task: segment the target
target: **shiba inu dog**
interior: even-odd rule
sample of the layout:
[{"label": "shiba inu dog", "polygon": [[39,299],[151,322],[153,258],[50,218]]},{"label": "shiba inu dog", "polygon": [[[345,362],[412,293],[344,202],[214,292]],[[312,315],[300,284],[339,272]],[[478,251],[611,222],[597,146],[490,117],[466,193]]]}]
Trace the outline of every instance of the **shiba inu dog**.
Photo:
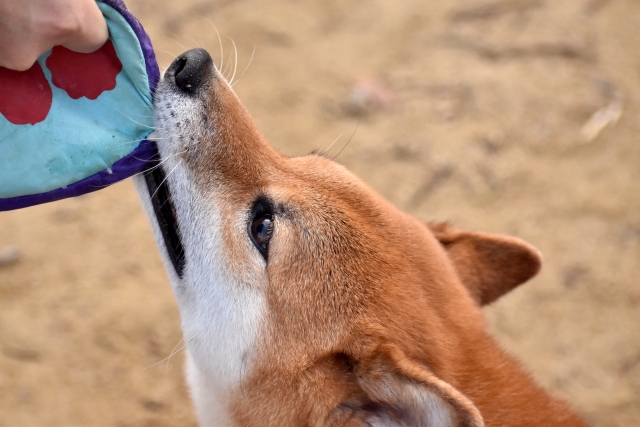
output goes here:
[{"label": "shiba inu dog", "polygon": [[187,351],[187,375],[200,423],[205,426],[585,426],[568,407],[539,388],[512,357],[506,355],[486,332],[481,308],[537,274],[542,261],[536,249],[517,238],[460,230],[446,224],[425,224],[395,208],[344,168],[319,154],[290,159],[275,151],[256,128],[249,115],[204,49],[193,49],[179,56],[164,74],[155,94],[156,120],[161,165],[136,182],[144,205],[150,217],[180,310]]}]

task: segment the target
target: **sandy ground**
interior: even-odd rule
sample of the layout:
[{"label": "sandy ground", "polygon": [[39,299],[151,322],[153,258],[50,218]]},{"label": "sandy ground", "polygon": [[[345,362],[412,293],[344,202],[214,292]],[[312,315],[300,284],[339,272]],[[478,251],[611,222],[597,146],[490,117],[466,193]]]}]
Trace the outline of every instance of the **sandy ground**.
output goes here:
[{"label": "sandy ground", "polygon": [[[220,64],[220,50],[214,24],[222,36],[227,76],[233,73],[232,37],[238,47],[238,76],[245,68],[256,46],[252,63],[235,88],[270,141],[288,155],[300,155],[319,148],[327,149],[395,204],[425,220],[450,220],[459,227],[512,234],[530,241],[544,252],[546,264],[539,277],[485,310],[493,331],[504,347],[524,362],[538,381],[570,402],[594,426],[640,426],[640,3],[635,0],[512,0],[498,1],[350,0],[178,1],[130,0],[128,5],[148,29],[163,67],[184,49],[204,45]],[[123,182],[99,193],[0,215],[0,426],[154,426],[195,425],[195,420],[183,378],[183,353],[166,358],[182,346],[178,312],[146,220],[130,182]]]}]

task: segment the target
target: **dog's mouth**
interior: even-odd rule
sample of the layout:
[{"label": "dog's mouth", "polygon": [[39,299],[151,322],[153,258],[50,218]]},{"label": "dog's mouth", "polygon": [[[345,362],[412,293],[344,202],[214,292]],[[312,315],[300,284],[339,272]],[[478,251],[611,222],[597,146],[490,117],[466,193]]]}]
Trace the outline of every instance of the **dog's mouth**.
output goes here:
[{"label": "dog's mouth", "polygon": [[[165,245],[168,255],[178,277],[182,279],[185,267],[185,257],[184,248],[181,240],[177,218],[165,172],[158,159],[145,174],[145,178],[152,204]],[[201,90],[212,77],[214,68],[212,59],[205,49],[192,49],[177,57],[165,72],[164,79],[168,87],[173,87],[174,91],[188,97],[197,97]]]},{"label": "dog's mouth", "polygon": [[171,195],[164,170],[158,160],[151,170],[144,175],[152,204],[165,245],[168,255],[179,278],[183,277],[185,262],[185,257],[183,245],[180,237],[177,219],[175,209],[171,199]]}]

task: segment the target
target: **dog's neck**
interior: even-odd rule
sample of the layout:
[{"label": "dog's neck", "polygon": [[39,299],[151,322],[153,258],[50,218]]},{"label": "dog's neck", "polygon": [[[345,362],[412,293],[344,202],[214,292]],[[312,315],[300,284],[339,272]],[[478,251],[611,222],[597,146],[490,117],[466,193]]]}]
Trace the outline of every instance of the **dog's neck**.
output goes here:
[{"label": "dog's neck", "polygon": [[[486,426],[517,427],[529,426],[572,427],[586,427],[584,423],[563,403],[552,398],[534,382],[521,366],[499,348],[490,336],[482,334],[459,351],[463,354],[463,363],[445,375],[449,383],[469,399],[478,409]],[[344,370],[329,365],[330,372],[311,369],[299,378],[287,381],[284,372],[273,385],[262,390],[253,389],[246,400],[238,399],[234,411],[239,421],[236,425],[264,425],[262,420],[284,413],[293,414],[281,425],[299,425],[303,421],[309,425],[315,425],[307,419],[301,420],[298,415],[302,412],[309,414],[320,413],[336,406],[336,396],[344,392]],[[440,406],[433,405],[432,415],[441,415],[441,420],[454,415],[442,410]],[[333,424],[329,421],[317,425],[338,426],[344,425],[341,418]],[[312,390],[309,395],[301,396],[300,390]],[[457,424],[442,423],[443,426],[458,425],[474,425],[461,423]],[[355,384],[349,385],[357,389]]]},{"label": "dog's neck", "polygon": [[554,399],[536,384],[519,363],[505,353],[495,342],[493,338],[483,333],[478,340],[464,350],[465,362],[460,365],[462,371],[457,375],[458,387],[465,395],[471,399],[481,412],[486,426],[540,426],[585,427],[585,423],[573,413],[564,402]]}]

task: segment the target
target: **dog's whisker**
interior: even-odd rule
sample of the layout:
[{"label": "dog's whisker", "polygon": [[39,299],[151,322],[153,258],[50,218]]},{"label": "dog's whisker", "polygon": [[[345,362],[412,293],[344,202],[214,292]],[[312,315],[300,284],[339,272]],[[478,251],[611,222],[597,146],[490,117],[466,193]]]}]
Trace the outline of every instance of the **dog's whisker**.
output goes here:
[{"label": "dog's whisker", "polygon": [[[175,43],[180,47],[181,47],[183,51],[189,50],[184,46],[184,45],[175,39],[171,38],[172,37],[167,37],[167,39]],[[175,54],[174,56],[176,56]]]},{"label": "dog's whisker", "polygon": [[[161,127],[153,126],[146,125],[148,124],[141,123],[133,119],[121,111],[117,109],[115,110],[122,115],[124,117],[134,123],[144,127],[147,128],[154,130],[168,131],[169,130]],[[151,117],[153,116],[149,116],[141,115],[141,117]]]},{"label": "dog's whisker", "polygon": [[169,55],[169,65],[166,65],[166,62],[163,62],[160,66],[161,70],[164,69],[165,71],[168,67],[175,59],[178,55],[174,54],[174,53],[167,50],[161,50],[156,52],[162,52],[168,55]]},{"label": "dog's whisker", "polygon": [[354,130],[352,134],[347,142],[337,154],[331,159],[334,160],[344,151],[344,150],[351,141],[353,138],[360,124],[361,120],[359,119]]},{"label": "dog's whisker", "polygon": [[163,362],[166,360],[171,358],[175,353],[174,353],[176,349],[184,339],[182,338],[174,347],[171,352],[170,355],[155,363],[144,368],[143,371],[162,363]]},{"label": "dog's whisker", "polygon": [[[170,359],[175,353],[176,355],[176,350],[180,344],[184,341],[184,337],[175,345],[170,354],[165,360],[167,360],[167,365],[166,365],[167,367],[170,360]],[[186,342],[185,344],[181,349],[185,347],[186,347]],[[179,349],[178,351],[180,351]],[[165,368],[166,370],[166,367]]]},{"label": "dog's whisker", "polygon": [[175,57],[177,56],[174,52],[167,50],[156,50],[156,52],[160,52],[165,53],[171,56],[171,57]]},{"label": "dog's whisker", "polygon": [[[157,164],[149,168],[137,173],[130,176],[129,178],[132,178],[143,175],[147,173],[151,172],[160,167],[172,156],[182,154],[183,152],[179,153],[175,153],[170,155],[166,158],[161,161]],[[142,159],[140,159],[134,156],[135,159],[140,161],[147,162],[151,162],[156,161],[158,160],[152,159],[148,160]],[[106,185],[101,185],[95,187],[97,188],[105,188],[111,185],[112,184],[104,184]]]},{"label": "dog's whisker", "polygon": [[154,114],[150,115],[140,114],[135,114],[136,117],[151,118],[155,118],[155,115]]},{"label": "dog's whisker", "polygon": [[238,62],[238,53],[237,46],[233,38],[229,37],[228,37],[232,44],[234,49],[234,64],[233,73],[230,80],[228,80],[232,83],[228,83],[231,85],[233,82],[236,75]]},{"label": "dog's whisker", "polygon": [[220,51],[220,64],[218,70],[220,70],[221,72],[224,62],[224,58],[223,49],[222,39],[216,25],[210,20],[207,18],[205,18],[213,27],[216,32],[218,38]]},{"label": "dog's whisker", "polygon": [[137,142],[141,142],[145,140],[152,140],[154,139],[146,138],[140,138],[142,139],[137,139],[129,141],[121,142],[117,144],[122,145],[132,144]]},{"label": "dog's whisker", "polygon": [[187,38],[188,38],[197,46],[195,47],[202,48],[203,48],[203,45],[194,39],[193,37],[187,36]]},{"label": "dog's whisker", "polygon": [[327,155],[329,154],[329,152],[334,145],[344,134],[345,133],[342,133],[326,148],[326,150],[321,147],[317,150],[315,151],[320,154]]},{"label": "dog's whisker", "polygon": [[254,45],[252,53],[247,65],[242,73],[238,78],[238,79],[229,85],[233,87],[241,78],[242,78],[247,71],[253,60],[256,49],[256,45]]},{"label": "dog's whisker", "polygon": [[[183,150],[183,151],[170,154],[165,158],[161,160],[155,165],[145,170],[132,175],[132,177],[140,176],[141,175],[151,172],[161,166],[168,161],[171,157],[180,155],[186,152],[188,150]],[[157,159],[155,160],[148,160],[151,161],[157,161]],[[142,161],[144,161],[141,159],[137,159]]]},{"label": "dog's whisker", "polygon": [[180,160],[174,167],[166,176],[158,186],[158,187],[151,196],[150,198],[153,199],[162,186],[167,180],[169,177],[176,169],[182,163],[182,159],[180,159]]},{"label": "dog's whisker", "polygon": [[147,173],[151,172],[156,169],[162,165],[161,163],[158,164],[153,166],[148,169],[145,170],[137,173],[131,176],[131,178],[143,175]]},{"label": "dog's whisker", "polygon": [[187,346],[186,342],[184,345],[175,351],[167,358],[165,366],[165,372],[168,367],[171,357],[172,357],[178,353],[183,350],[187,347]]},{"label": "dog's whisker", "polygon": [[222,75],[224,76],[227,81],[229,81],[229,79],[227,77],[227,71],[230,69],[231,65],[231,60],[230,58],[227,65],[226,64],[223,72],[222,70]]},{"label": "dog's whisker", "polygon": [[[171,155],[161,161],[157,164],[149,168],[135,174],[131,176],[131,178],[143,175],[153,171],[158,168],[162,166],[172,155]],[[158,161],[156,160],[148,160],[151,161]]]}]

